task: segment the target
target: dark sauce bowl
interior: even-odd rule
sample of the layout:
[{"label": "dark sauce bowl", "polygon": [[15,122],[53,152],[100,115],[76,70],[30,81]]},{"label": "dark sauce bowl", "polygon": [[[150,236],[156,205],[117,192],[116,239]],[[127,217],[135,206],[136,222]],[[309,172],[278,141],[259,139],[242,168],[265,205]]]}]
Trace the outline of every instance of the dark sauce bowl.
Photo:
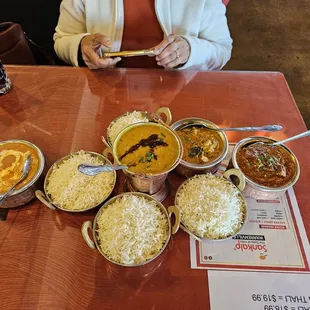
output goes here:
[{"label": "dark sauce bowl", "polygon": [[[285,149],[290,155],[292,160],[295,164],[296,170],[294,175],[292,179],[288,183],[283,186],[279,187],[269,187],[261,185],[248,178],[244,173],[246,181],[246,186],[243,192],[246,195],[248,195],[254,198],[263,199],[273,199],[277,198],[283,194],[296,183],[299,177],[300,173],[300,168],[298,160],[294,153],[290,149],[284,145],[280,146]],[[252,144],[259,142],[270,143],[277,142],[276,140],[266,137],[255,136],[257,137],[249,137],[242,140],[238,142],[235,146],[233,150],[232,157],[232,163],[235,168],[241,170],[237,162],[237,156],[238,150],[244,147],[250,146]]]},{"label": "dark sauce bowl", "polygon": [[[223,132],[218,132],[223,142],[224,146],[222,153],[214,160],[209,162],[205,164],[200,164],[190,163],[182,159],[179,164],[176,168],[176,170],[179,174],[184,176],[187,178],[191,177],[197,174],[215,173],[226,156],[228,151],[228,140],[226,134]],[[186,118],[178,121],[174,123],[171,127],[176,132],[184,126],[188,125],[197,126],[201,126],[205,125],[212,128],[219,128],[218,126],[211,122],[207,120],[200,118]]]}]

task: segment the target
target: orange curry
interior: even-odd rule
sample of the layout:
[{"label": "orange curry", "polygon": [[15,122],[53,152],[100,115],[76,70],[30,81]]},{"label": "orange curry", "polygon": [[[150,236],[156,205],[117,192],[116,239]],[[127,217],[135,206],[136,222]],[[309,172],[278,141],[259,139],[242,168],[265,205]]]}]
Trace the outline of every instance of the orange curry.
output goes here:
[{"label": "orange curry", "polygon": [[20,142],[16,142],[12,143],[7,143],[0,145],[0,194],[3,194],[9,190],[20,178],[22,175],[23,166],[28,155],[30,153],[32,161],[31,168],[28,175],[24,181],[15,188],[18,189],[22,187],[28,183],[33,179],[35,175],[38,170],[40,161],[39,156],[35,148],[32,147],[27,144]]}]

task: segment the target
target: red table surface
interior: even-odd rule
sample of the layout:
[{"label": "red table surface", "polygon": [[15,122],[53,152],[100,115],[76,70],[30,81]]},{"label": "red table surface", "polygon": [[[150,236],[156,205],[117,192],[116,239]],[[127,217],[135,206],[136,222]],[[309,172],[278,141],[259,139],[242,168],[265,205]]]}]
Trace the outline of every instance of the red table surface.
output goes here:
[{"label": "red table surface", "polygon": [[[46,158],[45,172],[58,158],[80,149],[100,152],[104,149],[100,137],[106,134],[106,129],[111,120],[123,113],[134,110],[145,110],[153,112],[160,107],[166,106],[171,109],[174,121],[187,117],[201,117],[212,121],[221,126],[244,126],[272,124],[281,124],[285,129],[281,132],[266,135],[279,139],[302,132],[306,128],[283,75],[275,72],[180,72],[156,70],[131,70],[91,71],[87,69],[63,67],[33,67],[7,66],[7,72],[14,85],[13,91],[0,98],[0,140],[15,139],[29,140],[41,148]],[[25,206],[10,210],[6,221],[0,222],[0,293],[1,309],[197,309],[209,309],[209,300],[207,271],[190,269],[189,236],[182,231],[178,232],[163,255],[149,265],[137,268],[119,267],[108,262],[95,250],[88,248],[80,233],[82,222],[93,219],[98,209],[78,214],[49,210],[36,200]],[[308,238],[310,234],[310,212],[308,207],[310,171],[307,160],[310,152],[310,138],[288,143],[300,161],[301,174],[295,190]],[[171,194],[164,202],[165,206],[173,205],[173,197],[180,180],[173,172],[169,177],[171,185]],[[228,135],[230,142],[236,142],[249,134],[232,133]],[[119,180],[115,192],[121,191]]]}]

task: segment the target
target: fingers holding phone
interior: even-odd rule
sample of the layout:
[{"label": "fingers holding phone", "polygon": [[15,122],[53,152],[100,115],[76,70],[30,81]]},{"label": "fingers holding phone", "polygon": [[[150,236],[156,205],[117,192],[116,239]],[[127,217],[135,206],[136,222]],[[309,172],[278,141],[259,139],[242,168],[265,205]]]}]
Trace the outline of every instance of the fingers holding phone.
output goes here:
[{"label": "fingers holding phone", "polygon": [[111,40],[107,37],[99,33],[88,35],[81,40],[81,51],[83,59],[86,65],[91,69],[96,69],[112,67],[122,59],[119,57],[113,58],[100,58],[98,54],[99,49],[103,46],[110,48],[112,44]]}]

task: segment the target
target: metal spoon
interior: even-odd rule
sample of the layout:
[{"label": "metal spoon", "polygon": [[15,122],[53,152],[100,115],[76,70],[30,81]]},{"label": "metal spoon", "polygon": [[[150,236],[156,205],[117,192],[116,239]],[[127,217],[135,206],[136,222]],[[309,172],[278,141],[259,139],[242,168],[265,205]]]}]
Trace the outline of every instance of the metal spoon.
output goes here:
[{"label": "metal spoon", "polygon": [[277,142],[271,144],[275,146],[278,145],[283,144],[290,141],[298,139],[305,137],[310,136],[310,130],[307,131],[299,134],[283,140],[281,141],[279,141]]},{"label": "metal spoon", "polygon": [[13,192],[17,185],[24,181],[28,174],[30,170],[32,162],[31,157],[32,156],[28,155],[25,161],[23,168],[23,170],[21,178],[0,198],[0,204]]},{"label": "metal spoon", "polygon": [[202,123],[201,124],[189,123],[191,124],[187,124],[179,129],[180,130],[189,127],[197,126],[198,127],[200,126],[205,127],[211,130],[218,131],[262,131],[273,132],[278,131],[282,129],[282,126],[278,125],[267,125],[259,127],[245,127],[227,128],[216,128],[210,127]]},{"label": "metal spoon", "polygon": [[97,175],[101,172],[109,172],[117,170],[125,169],[129,168],[125,165],[94,165],[82,164],[78,166],[78,171],[84,174],[89,176],[93,176]]}]

